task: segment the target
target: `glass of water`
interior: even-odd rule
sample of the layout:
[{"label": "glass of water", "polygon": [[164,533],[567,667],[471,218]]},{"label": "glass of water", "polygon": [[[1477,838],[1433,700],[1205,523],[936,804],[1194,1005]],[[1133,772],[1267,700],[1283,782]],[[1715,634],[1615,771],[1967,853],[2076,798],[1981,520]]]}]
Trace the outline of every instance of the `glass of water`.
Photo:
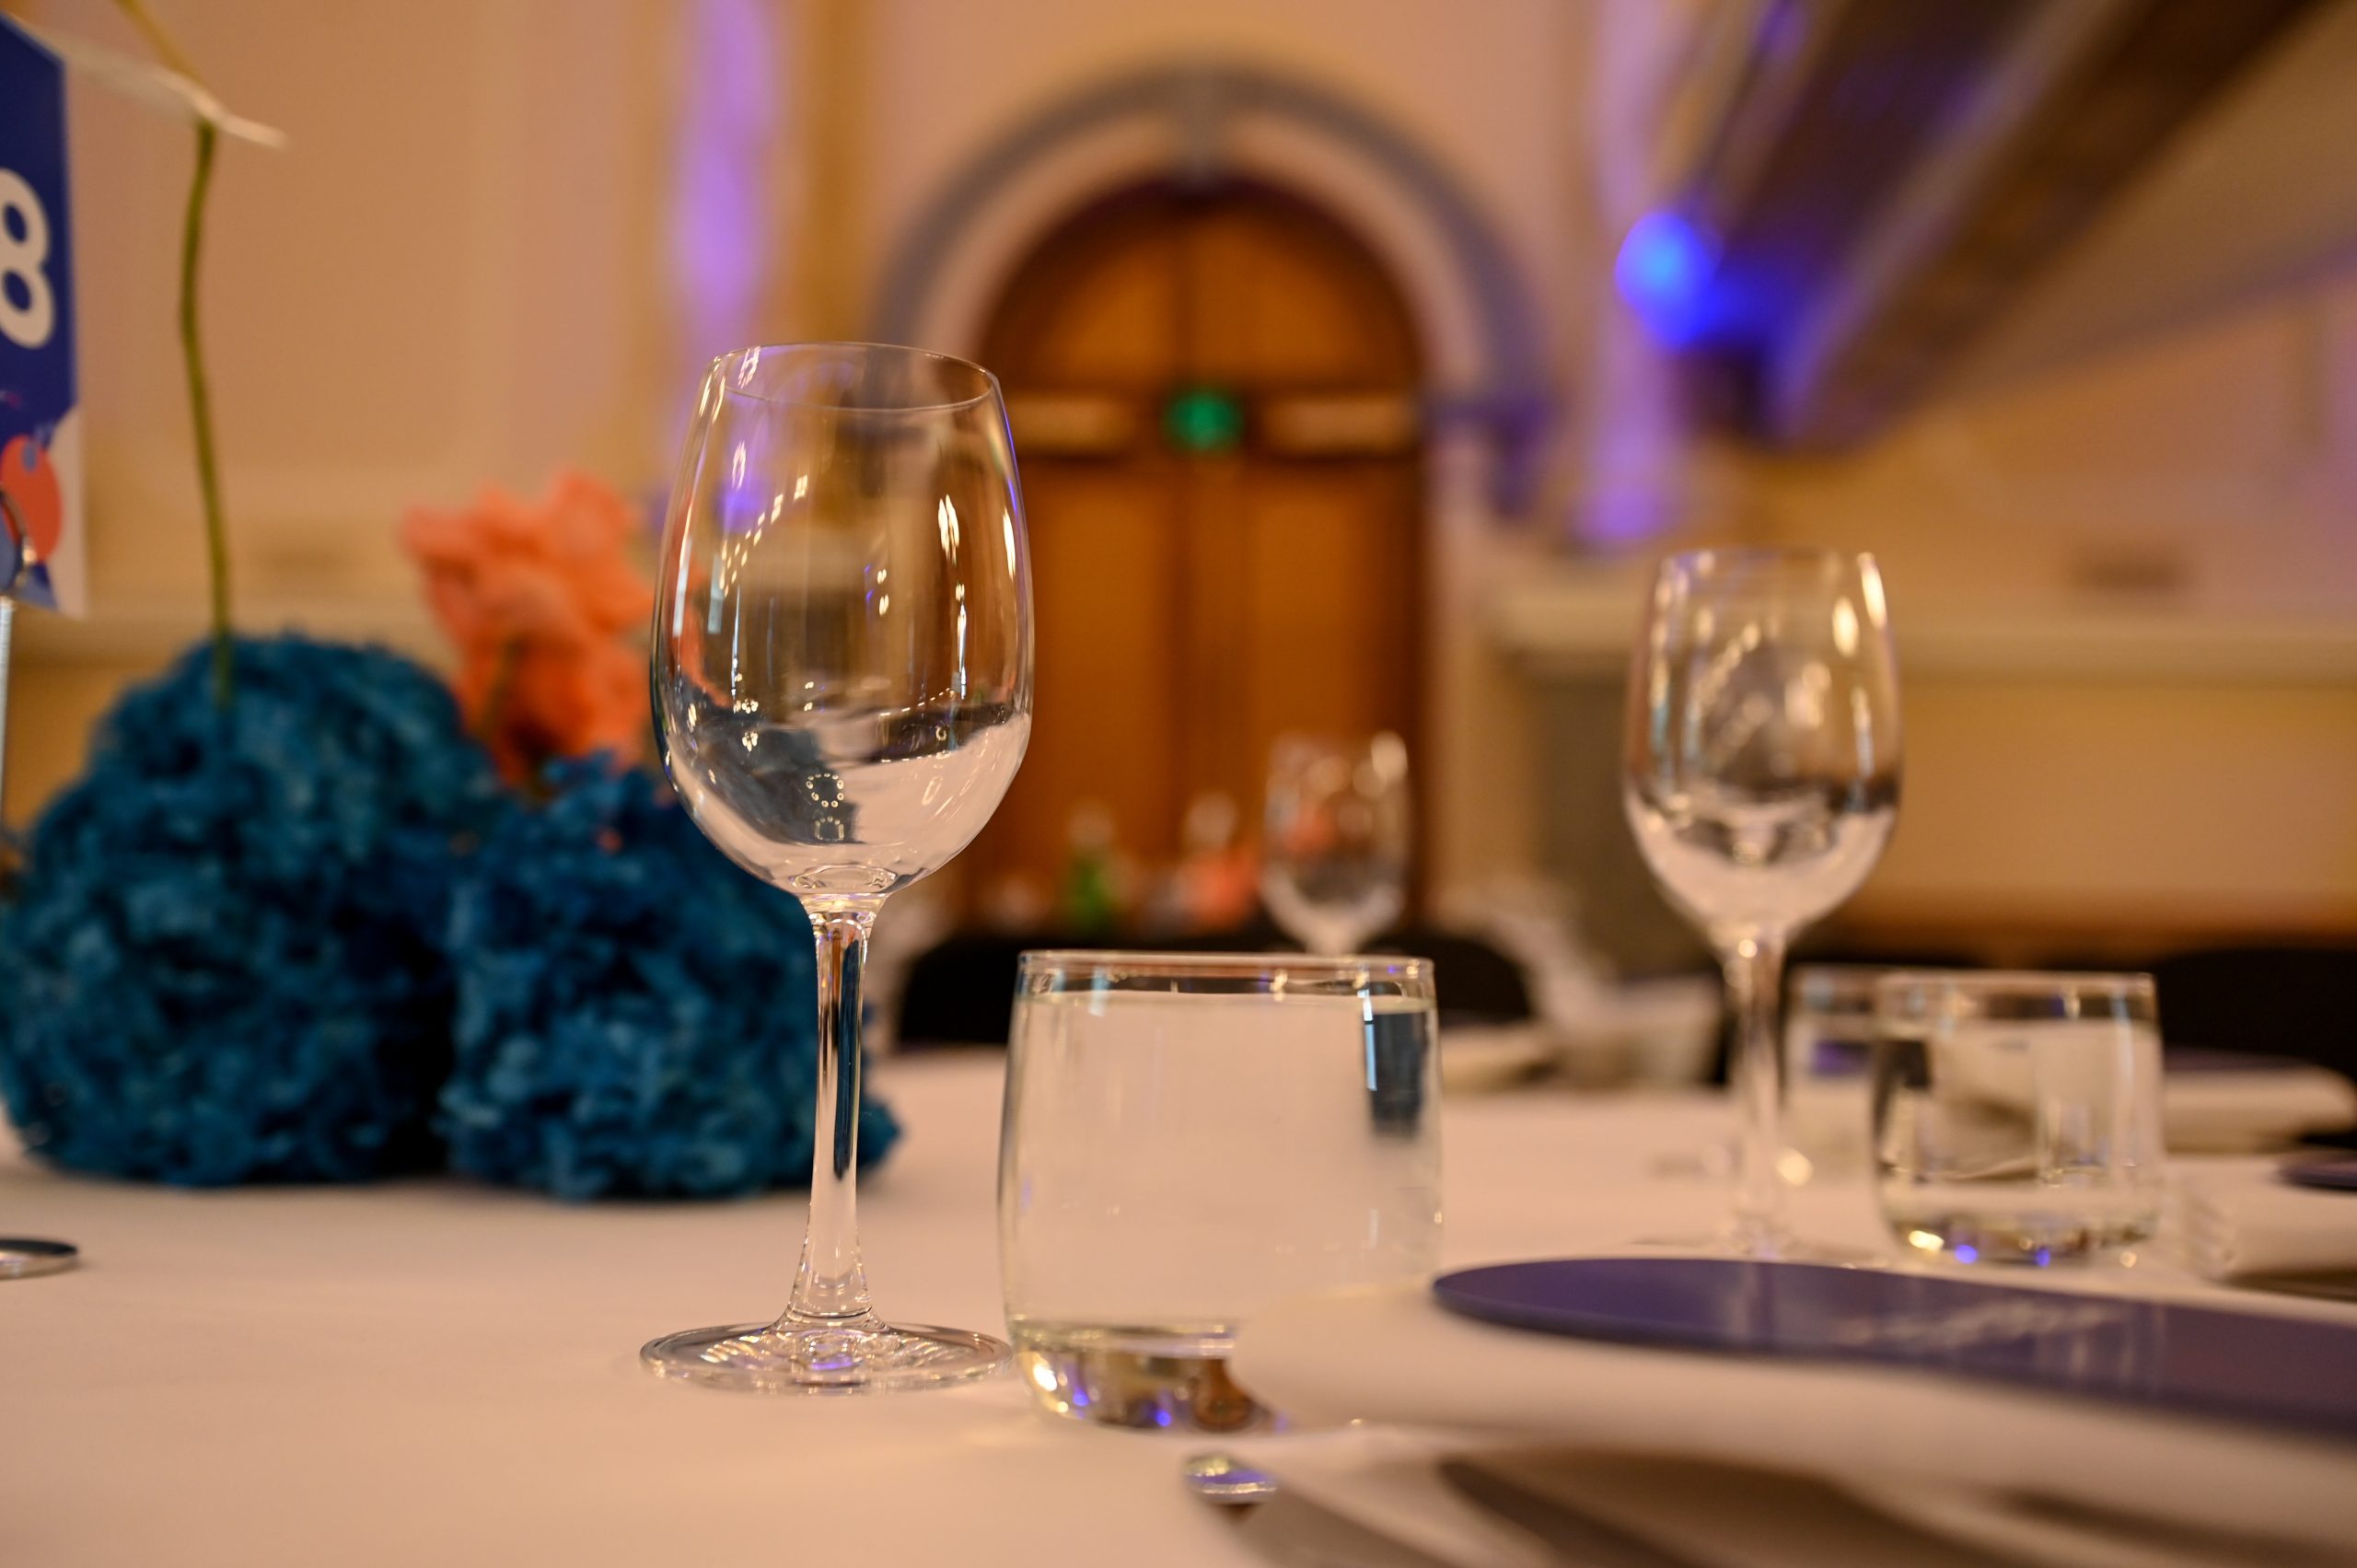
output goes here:
[{"label": "glass of water", "polygon": [[1884,1214],[1896,1237],[1912,1251],[1969,1262],[2053,1263],[2131,1245],[2154,1235],[2161,1210],[2164,1156],[2159,1035],[2153,981],[2148,975],[1899,971],[1878,981],[1873,1104],[1875,1166]]},{"label": "glass of water", "polygon": [[1235,1431],[1264,1414],[1225,1376],[1225,1360],[1237,1330],[1264,1305],[1293,1295],[1419,1278],[1436,1267],[1440,1237],[1440,1164],[1434,985],[1428,963],[1410,958],[1032,952],[1021,958],[1007,1077],[999,1202],[1004,1286],[1019,1372],[1051,1411],[1132,1427]]}]

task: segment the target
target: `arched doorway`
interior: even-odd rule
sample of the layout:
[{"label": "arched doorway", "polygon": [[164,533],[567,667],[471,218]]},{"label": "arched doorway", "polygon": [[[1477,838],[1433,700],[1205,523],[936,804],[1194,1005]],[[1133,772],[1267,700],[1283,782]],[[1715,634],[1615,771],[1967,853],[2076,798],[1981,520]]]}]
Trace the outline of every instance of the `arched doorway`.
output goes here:
[{"label": "arched doorway", "polygon": [[1421,354],[1415,324],[1398,287],[1364,242],[1308,202],[1265,185],[1228,180],[1206,190],[1157,181],[1098,200],[1053,227],[1014,271],[988,319],[981,357],[1000,374],[1009,400],[1030,516],[1038,619],[1038,715],[1023,774],[967,863],[980,889],[1013,877],[1053,887],[1075,810],[1093,803],[1109,815],[1120,846],[1149,867],[1173,859],[1189,802],[1214,790],[1256,813],[1269,743],[1289,728],[1344,733],[1390,727],[1417,742],[1423,629]]}]

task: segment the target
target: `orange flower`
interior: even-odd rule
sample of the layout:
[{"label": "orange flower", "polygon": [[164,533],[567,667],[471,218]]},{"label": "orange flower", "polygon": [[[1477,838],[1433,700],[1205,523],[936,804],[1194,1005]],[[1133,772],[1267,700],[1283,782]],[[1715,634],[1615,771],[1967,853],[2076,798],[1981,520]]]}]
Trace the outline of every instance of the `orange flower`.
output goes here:
[{"label": "orange flower", "polygon": [[644,652],[621,642],[623,633],[642,633],[651,610],[652,591],[627,559],[635,517],[626,502],[610,487],[578,473],[567,473],[537,505],[488,488],[471,508],[447,514],[416,508],[403,520],[401,543],[424,571],[427,602],[459,650],[460,667],[454,684],[466,716],[511,781],[528,782],[549,759],[610,750],[626,759],[637,756],[647,732],[648,710]]}]

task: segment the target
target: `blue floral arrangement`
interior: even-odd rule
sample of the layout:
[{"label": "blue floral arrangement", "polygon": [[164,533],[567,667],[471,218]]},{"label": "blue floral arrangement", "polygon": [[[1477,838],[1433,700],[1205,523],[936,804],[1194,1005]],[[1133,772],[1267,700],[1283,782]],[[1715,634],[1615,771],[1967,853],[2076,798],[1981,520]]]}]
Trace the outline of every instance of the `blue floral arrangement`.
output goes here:
[{"label": "blue floral arrangement", "polygon": [[[714,849],[665,788],[644,771],[612,772],[595,762],[557,764],[544,777],[553,795],[540,807],[510,812],[468,863],[454,900],[448,946],[456,979],[455,1066],[441,1093],[436,1121],[456,1168],[491,1181],[537,1188],[563,1198],[736,1195],[807,1180],[812,1155],[817,1057],[814,949],[809,922],[793,899],[746,876]],[[900,1131],[888,1109],[870,1097],[862,1107],[858,1148],[863,1166],[883,1158]]]},{"label": "blue floral arrangement", "polygon": [[40,818],[14,901],[0,915],[0,1094],[31,1150],[71,1169],[192,1185],[359,1179],[434,1162],[429,1113],[449,1061],[450,977],[441,946],[459,856],[507,809],[485,752],[465,734],[449,691],[434,674],[391,653],[287,637],[235,639],[236,696],[224,705],[212,697],[213,649],[193,648],[159,679],[129,691],[97,731],[87,772]]}]

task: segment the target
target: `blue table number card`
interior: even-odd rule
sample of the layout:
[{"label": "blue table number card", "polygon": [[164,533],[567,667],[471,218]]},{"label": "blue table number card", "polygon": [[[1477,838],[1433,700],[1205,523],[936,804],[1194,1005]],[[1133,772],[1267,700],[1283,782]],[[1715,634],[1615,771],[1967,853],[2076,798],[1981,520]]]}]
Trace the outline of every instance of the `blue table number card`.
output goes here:
[{"label": "blue table number card", "polygon": [[0,595],[78,615],[84,610],[84,540],[81,519],[80,420],[76,405],[72,251],[69,225],[64,72],[59,59],[0,15]]}]

